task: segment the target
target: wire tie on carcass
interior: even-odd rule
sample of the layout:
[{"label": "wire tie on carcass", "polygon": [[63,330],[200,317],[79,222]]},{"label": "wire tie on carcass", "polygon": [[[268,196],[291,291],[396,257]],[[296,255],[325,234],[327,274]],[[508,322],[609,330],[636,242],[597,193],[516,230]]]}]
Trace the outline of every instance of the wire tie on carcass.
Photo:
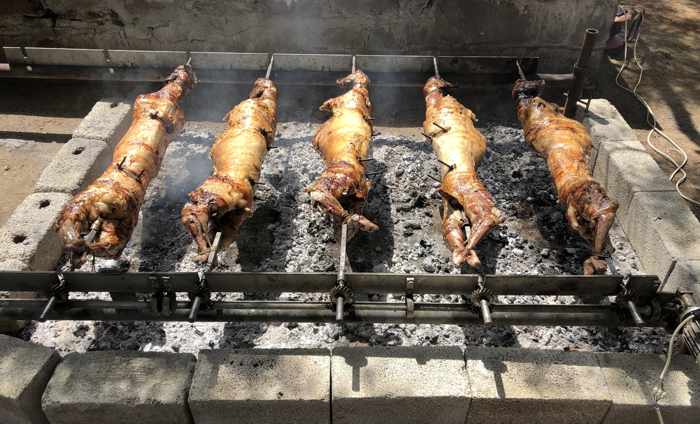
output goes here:
[{"label": "wire tie on carcass", "polygon": [[433,122],[433,125],[437,127],[443,132],[447,132],[451,129],[448,127],[444,127],[437,123],[438,122]]},{"label": "wire tie on carcass", "polygon": [[443,165],[447,167],[449,172],[455,169],[456,167],[456,165],[452,164],[453,165],[448,164],[443,161],[439,159],[437,159],[438,162]]}]

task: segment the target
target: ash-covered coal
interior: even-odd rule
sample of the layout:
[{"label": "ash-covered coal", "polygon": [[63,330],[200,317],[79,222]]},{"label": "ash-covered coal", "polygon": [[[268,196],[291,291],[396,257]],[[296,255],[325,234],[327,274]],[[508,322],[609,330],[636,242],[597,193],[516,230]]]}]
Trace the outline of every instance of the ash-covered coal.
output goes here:
[{"label": "ash-covered coal", "polygon": [[[114,349],[179,351],[192,352],[207,348],[250,347],[324,347],[354,343],[378,345],[478,345],[597,351],[662,352],[666,334],[662,329],[609,329],[576,327],[469,326],[393,324],[346,324],[342,330],[337,324],[279,323],[164,323],[48,322],[35,324],[24,332],[25,338],[55,347],[61,352]],[[438,162],[417,128],[378,128],[368,172],[374,184],[364,213],[382,228],[375,233],[360,233],[349,243],[348,254],[354,272],[433,273],[470,273],[474,270],[454,268],[440,233],[438,184],[429,176],[438,176]],[[308,123],[291,122],[279,124],[275,146],[265,159],[261,181],[257,186],[255,214],[244,223],[239,241],[219,255],[219,271],[334,272],[337,261],[336,233],[332,221],[310,203],[304,190],[322,170],[322,161],[310,142],[316,126]],[[480,129],[488,139],[488,150],[479,168],[479,174],[507,219],[479,244],[477,250],[487,273],[560,274],[580,274],[582,261],[589,255],[588,245],[568,229],[556,199],[545,162],[525,144],[520,128],[482,123]],[[196,249],[180,221],[180,211],[189,193],[211,173],[209,150],[222,125],[188,125],[182,135],[170,145],[157,179],[151,184],[138,226],[123,255],[133,271],[190,271],[202,269],[193,261]],[[639,261],[617,225],[612,230],[613,260],[619,273],[639,273]],[[505,303],[575,303],[574,297],[533,297],[503,296],[498,300]],[[276,293],[266,298],[290,300],[329,300],[327,294]],[[460,296],[427,295],[418,300],[437,302],[463,302]],[[225,299],[243,299],[245,294],[228,294]],[[97,296],[107,298],[107,294],[74,294],[78,297]],[[94,266],[104,266],[104,261],[97,259]],[[82,270],[91,270],[93,264],[87,263]],[[389,301],[401,299],[388,296]]]}]

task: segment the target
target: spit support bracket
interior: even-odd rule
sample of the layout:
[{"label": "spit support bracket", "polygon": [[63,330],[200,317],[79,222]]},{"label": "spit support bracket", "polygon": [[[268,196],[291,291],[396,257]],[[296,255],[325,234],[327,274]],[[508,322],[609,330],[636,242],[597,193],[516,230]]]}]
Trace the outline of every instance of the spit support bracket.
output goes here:
[{"label": "spit support bracket", "polygon": [[493,296],[490,290],[486,288],[483,274],[478,274],[478,287],[471,294],[471,302],[474,307],[481,312],[482,320],[484,325],[493,325],[493,320],[491,314],[490,304]]},{"label": "spit support bracket", "polygon": [[68,302],[68,291],[63,273],[62,273],[60,269],[56,272],[56,280],[49,288],[49,298],[40,315],[38,320],[42,322],[46,321],[48,314],[59,304]]},{"label": "spit support bracket", "polygon": [[177,308],[176,294],[170,281],[170,276],[154,274],[147,277],[151,283],[152,291],[149,301],[151,312],[157,314],[167,317],[171,316]]},{"label": "spit support bracket", "polygon": [[343,321],[345,313],[345,306],[353,304],[353,292],[350,286],[346,284],[345,277],[345,272],[347,253],[346,255],[348,225],[345,221],[341,227],[341,236],[339,253],[338,270],[336,284],[330,291],[330,295],[333,302],[331,306],[335,308],[336,316],[336,321]]}]

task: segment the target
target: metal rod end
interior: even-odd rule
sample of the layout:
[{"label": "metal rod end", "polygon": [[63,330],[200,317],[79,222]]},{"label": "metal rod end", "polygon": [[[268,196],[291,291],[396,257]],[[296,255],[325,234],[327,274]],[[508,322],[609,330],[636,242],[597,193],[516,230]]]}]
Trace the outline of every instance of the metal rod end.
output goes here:
[{"label": "metal rod end", "polygon": [[493,324],[493,319],[492,321],[491,313],[488,301],[484,299],[481,299],[480,302],[482,318],[485,325],[489,325]]},{"label": "metal rod end", "polygon": [[201,305],[202,297],[200,296],[196,296],[194,300],[188,317],[188,321],[191,323],[195,323]]},{"label": "metal rod end", "polygon": [[343,321],[344,317],[344,299],[341,295],[336,298],[336,321]]}]

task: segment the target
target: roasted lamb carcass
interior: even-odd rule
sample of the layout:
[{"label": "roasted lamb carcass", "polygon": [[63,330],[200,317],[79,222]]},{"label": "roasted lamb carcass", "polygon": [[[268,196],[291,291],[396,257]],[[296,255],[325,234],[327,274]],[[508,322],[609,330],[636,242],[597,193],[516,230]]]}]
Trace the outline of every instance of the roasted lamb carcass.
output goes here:
[{"label": "roasted lamb carcass", "polygon": [[[442,168],[442,178],[440,192],[443,198],[443,212],[442,225],[443,235],[453,255],[452,260],[457,266],[466,263],[475,268],[480,267],[480,261],[474,249],[481,239],[495,226],[502,222],[501,212],[496,208],[492,197],[478,177],[476,169],[486,150],[486,139],[474,126],[475,114],[450,95],[444,95],[443,90],[451,84],[438,77],[433,77],[428,80],[423,89],[426,103],[426,118],[423,125],[424,133],[432,142],[433,148]],[[467,238],[465,230],[467,224],[471,227]]]},{"label": "roasted lamb carcass", "polygon": [[323,157],[325,169],[312,185],[306,189],[312,200],[320,205],[329,213],[343,222],[352,224],[358,229],[364,231],[375,231],[379,227],[361,214],[371,183],[366,179],[364,161],[368,156],[373,130],[371,120],[371,105],[368,92],[369,78],[359,69],[344,78],[337,81],[339,85],[352,84],[352,88],[342,95],[325,101],[319,110],[331,112],[332,116],[322,125],[314,137],[313,144]]},{"label": "roasted lamb carcass", "polygon": [[591,148],[591,138],[584,126],[577,121],[563,116],[556,107],[538,96],[545,81],[534,81],[518,80],[513,87],[513,96],[516,101],[517,116],[523,127],[526,141],[546,160],[561,204],[564,208],[567,220],[572,229],[592,244],[592,255],[582,264],[586,275],[605,272],[607,265],[602,257],[604,250],[608,232],[615,218],[618,203],[609,198],[604,188],[592,178],[586,163],[586,157]]},{"label": "roasted lamb carcass", "polygon": [[195,239],[199,254],[196,259],[200,261],[206,261],[216,232],[222,231],[221,247],[229,246],[238,236],[241,224],[252,213],[254,198],[254,188],[260,176],[261,168],[265,156],[274,139],[276,127],[277,89],[272,80],[261,78],[256,80],[248,98],[233,108],[227,116],[228,128],[218,138],[210,151],[214,167],[212,175],[190,194],[190,202],[183,207],[181,216],[183,223]]},{"label": "roasted lamb carcass", "polygon": [[135,100],[131,126],[114,150],[112,163],[103,174],[65,205],[56,227],[65,244],[65,250],[71,257],[74,265],[82,264],[87,253],[105,257],[118,257],[129,239],[138,220],[138,215],[149,183],[158,173],[161,161],[171,140],[181,129],[184,123],[184,114],[178,103],[194,85],[195,77],[190,66],[179,66],[169,77],[164,87],[156,92],[140,96]]}]

